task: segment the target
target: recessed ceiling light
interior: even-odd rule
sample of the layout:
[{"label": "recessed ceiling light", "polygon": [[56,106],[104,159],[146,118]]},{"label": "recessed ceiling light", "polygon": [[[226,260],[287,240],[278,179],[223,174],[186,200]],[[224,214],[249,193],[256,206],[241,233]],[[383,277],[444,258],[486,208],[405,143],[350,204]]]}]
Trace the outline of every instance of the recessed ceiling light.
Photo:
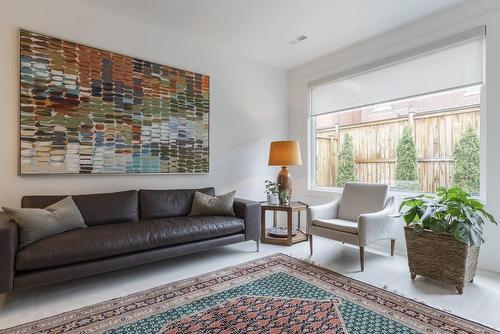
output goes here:
[{"label": "recessed ceiling light", "polygon": [[289,41],[290,44],[294,45],[299,43],[305,40],[306,38],[307,40],[307,36],[303,35],[297,37],[296,38]]}]

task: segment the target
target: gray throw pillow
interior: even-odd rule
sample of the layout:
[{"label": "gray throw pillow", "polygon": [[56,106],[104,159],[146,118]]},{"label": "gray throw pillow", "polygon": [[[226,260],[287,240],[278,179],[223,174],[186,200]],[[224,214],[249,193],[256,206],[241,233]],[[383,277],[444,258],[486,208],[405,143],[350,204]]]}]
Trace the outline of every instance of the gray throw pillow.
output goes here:
[{"label": "gray throw pillow", "polygon": [[217,196],[212,196],[196,191],[194,195],[191,211],[189,216],[235,216],[234,210],[233,208],[235,191],[229,192],[229,193]]},{"label": "gray throw pillow", "polygon": [[87,227],[78,209],[71,196],[69,196],[43,209],[31,208],[13,208],[3,207],[4,212],[18,225],[19,229],[20,249],[38,240],[60,233],[71,230],[83,228]]}]

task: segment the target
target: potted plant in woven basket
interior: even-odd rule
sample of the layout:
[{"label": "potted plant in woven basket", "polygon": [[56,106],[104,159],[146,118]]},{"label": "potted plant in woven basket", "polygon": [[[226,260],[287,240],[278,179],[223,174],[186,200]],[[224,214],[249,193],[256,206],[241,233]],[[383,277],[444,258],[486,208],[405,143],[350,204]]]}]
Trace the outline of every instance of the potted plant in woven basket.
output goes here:
[{"label": "potted plant in woven basket", "polygon": [[459,293],[463,293],[464,283],[473,281],[475,274],[479,255],[480,245],[484,242],[483,235],[483,227],[486,222],[497,224],[493,216],[484,210],[484,203],[470,195],[460,188],[454,187],[447,189],[439,186],[435,195],[423,195],[407,198],[402,202],[399,210],[406,224],[405,231],[408,259],[411,278],[415,279],[417,274],[449,283],[454,285]]}]

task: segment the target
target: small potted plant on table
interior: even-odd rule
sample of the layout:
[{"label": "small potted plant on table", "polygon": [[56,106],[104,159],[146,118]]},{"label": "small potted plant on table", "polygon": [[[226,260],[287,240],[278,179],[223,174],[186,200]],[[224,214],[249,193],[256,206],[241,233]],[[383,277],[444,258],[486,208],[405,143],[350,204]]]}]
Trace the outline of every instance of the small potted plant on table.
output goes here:
[{"label": "small potted plant on table", "polygon": [[267,180],[265,182],[265,192],[267,196],[267,202],[271,204],[277,205],[280,204],[279,197],[279,185],[278,183]]},{"label": "small potted plant on table", "polygon": [[290,193],[288,190],[285,190],[279,193],[279,199],[281,204],[286,205],[290,205],[291,194]]},{"label": "small potted plant on table", "polygon": [[439,186],[435,195],[421,195],[405,199],[401,204],[400,211],[406,224],[405,231],[408,259],[411,276],[413,280],[417,274],[453,284],[459,293],[463,293],[464,283],[473,281],[476,271],[480,247],[483,242],[483,225],[488,222],[497,224],[493,216],[484,210],[484,203],[470,195],[460,188],[456,187],[448,189]]}]

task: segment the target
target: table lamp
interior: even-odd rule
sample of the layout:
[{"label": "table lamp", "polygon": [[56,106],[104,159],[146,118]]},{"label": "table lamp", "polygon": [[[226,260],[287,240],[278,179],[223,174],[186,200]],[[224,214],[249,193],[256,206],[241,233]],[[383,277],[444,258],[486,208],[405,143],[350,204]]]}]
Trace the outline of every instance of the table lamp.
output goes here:
[{"label": "table lamp", "polygon": [[269,159],[268,166],[281,166],[281,170],[278,175],[277,182],[279,185],[279,192],[288,191],[288,193],[291,197],[292,189],[292,180],[291,175],[287,169],[287,166],[291,166],[302,165],[299,143],[296,141],[276,141],[271,143],[270,148]]}]

